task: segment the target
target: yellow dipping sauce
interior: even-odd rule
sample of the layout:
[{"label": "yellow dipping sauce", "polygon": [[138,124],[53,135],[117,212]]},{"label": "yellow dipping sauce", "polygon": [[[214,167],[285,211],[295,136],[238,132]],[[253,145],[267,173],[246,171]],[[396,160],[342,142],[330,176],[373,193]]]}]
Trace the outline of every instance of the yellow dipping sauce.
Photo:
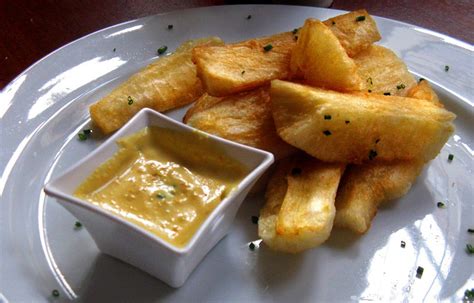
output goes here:
[{"label": "yellow dipping sauce", "polygon": [[248,172],[241,164],[225,155],[223,151],[216,148],[207,137],[197,133],[187,133],[156,127],[148,127],[135,134],[118,140],[119,150],[114,156],[96,169],[75,191],[75,195],[142,227],[177,247],[185,246],[214,208],[225,198]]}]

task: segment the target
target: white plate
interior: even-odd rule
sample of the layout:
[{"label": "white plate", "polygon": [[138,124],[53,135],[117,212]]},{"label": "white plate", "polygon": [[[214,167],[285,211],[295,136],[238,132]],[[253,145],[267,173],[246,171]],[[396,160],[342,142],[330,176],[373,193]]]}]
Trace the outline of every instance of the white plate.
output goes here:
[{"label": "white plate", "polygon": [[[79,142],[76,133],[89,123],[88,106],[134,72],[155,58],[157,48],[165,44],[172,50],[183,40],[216,34],[228,42],[290,30],[301,25],[306,17],[325,19],[342,12],[318,8],[279,6],[220,6],[174,12],[132,21],[99,31],[69,44],[41,60],[19,76],[2,91],[0,103],[0,196],[0,246],[1,252],[0,291],[9,302],[45,302],[52,300],[51,291],[58,288],[62,300],[78,298],[82,301],[106,302],[275,301],[282,302],[372,300],[459,300],[466,289],[473,287],[473,258],[465,252],[466,243],[474,244],[474,236],[466,231],[473,227],[473,149],[474,145],[473,76],[473,46],[428,30],[381,18],[375,18],[383,37],[381,44],[391,48],[404,59],[412,72],[433,82],[447,108],[457,114],[455,134],[434,161],[429,164],[410,192],[401,199],[380,210],[366,236],[357,237],[347,232],[335,230],[329,241],[320,248],[298,255],[286,255],[274,253],[263,247],[255,251],[248,250],[248,242],[257,239],[257,229],[250,218],[258,213],[262,197],[245,200],[230,234],[212,250],[182,288],[175,290],[139,270],[99,253],[87,231],[74,229],[75,219],[52,199],[45,197],[41,189],[46,181],[62,172],[99,145],[102,138]],[[421,279],[415,278],[417,266],[425,268]],[[178,120],[185,111],[178,110],[169,114]],[[437,201],[444,201],[447,207],[441,210],[436,207]],[[454,161],[448,163],[447,158],[450,153],[455,155]],[[401,241],[407,242],[404,249],[399,246]],[[168,24],[174,24],[172,31],[167,29]],[[445,64],[450,66],[449,72],[444,71]]]}]

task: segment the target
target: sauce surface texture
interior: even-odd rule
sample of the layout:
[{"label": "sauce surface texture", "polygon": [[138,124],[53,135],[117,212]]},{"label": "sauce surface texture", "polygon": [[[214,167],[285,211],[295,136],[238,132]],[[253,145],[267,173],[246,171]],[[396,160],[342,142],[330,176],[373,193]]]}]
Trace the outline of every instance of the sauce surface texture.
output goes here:
[{"label": "sauce surface texture", "polygon": [[205,135],[197,133],[185,133],[157,127],[149,127],[118,141],[119,150],[115,155],[100,166],[75,190],[75,195],[142,227],[177,247],[184,247],[212,211],[237,185],[247,172],[241,164],[225,155],[224,151],[216,149]]}]

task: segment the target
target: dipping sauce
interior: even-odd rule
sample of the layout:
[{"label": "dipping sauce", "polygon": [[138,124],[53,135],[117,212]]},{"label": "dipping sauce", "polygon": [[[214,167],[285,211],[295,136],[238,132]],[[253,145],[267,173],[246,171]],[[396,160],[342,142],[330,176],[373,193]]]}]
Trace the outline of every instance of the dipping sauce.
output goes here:
[{"label": "dipping sauce", "polygon": [[241,164],[227,156],[220,150],[204,135],[197,133],[187,133],[156,127],[148,127],[133,135],[118,140],[119,151],[111,158],[96,169],[75,191],[75,195],[142,227],[177,247],[185,246],[215,207],[224,199],[248,172]]}]

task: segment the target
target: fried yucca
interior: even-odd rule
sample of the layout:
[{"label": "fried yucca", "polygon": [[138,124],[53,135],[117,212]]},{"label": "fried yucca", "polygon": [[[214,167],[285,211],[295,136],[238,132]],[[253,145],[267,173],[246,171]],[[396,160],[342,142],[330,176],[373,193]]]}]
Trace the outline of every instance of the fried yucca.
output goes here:
[{"label": "fried yucca", "polygon": [[363,83],[357,72],[357,67],[353,60],[349,57],[336,36],[328,27],[318,20],[314,19],[307,19],[304,25],[299,31],[298,40],[291,56],[291,72],[296,77],[303,77],[306,82],[313,86],[322,87],[342,91],[360,91],[363,87]]},{"label": "fried yucca", "polygon": [[296,42],[293,34],[289,32],[285,32],[271,36],[248,40],[237,43],[220,46],[208,46],[198,47],[193,50],[193,62],[196,64],[198,76],[202,81],[206,91],[213,96],[225,96],[253,89],[268,83],[274,79],[284,79],[288,77],[289,73],[289,63],[292,50]]},{"label": "fried yucca", "polygon": [[407,96],[409,90],[415,86],[416,86],[416,80],[408,70],[404,62],[392,51],[384,47],[376,45],[372,45],[355,56],[353,59],[357,66],[357,71],[363,80],[364,78],[366,90],[372,93],[379,94],[387,94],[399,96]]},{"label": "fried yucca", "polygon": [[366,10],[358,10],[331,18],[323,22],[336,36],[350,57],[353,57],[361,51],[369,47],[373,43],[380,40],[381,38],[375,22]]},{"label": "fried yucca", "polygon": [[266,150],[273,153],[277,159],[285,157],[296,151],[296,149],[282,140],[277,134],[275,128],[271,111],[269,91],[269,87],[262,87],[251,91],[224,97],[213,97],[206,94],[200,97],[188,111],[183,119],[184,123],[199,129],[205,132],[212,134],[237,142],[254,147]]},{"label": "fried yucca", "polygon": [[432,88],[428,81],[424,80],[420,80],[418,84],[414,86],[408,91],[407,96],[413,98],[425,100],[429,101],[434,104],[440,107],[444,107],[444,106],[440,101],[436,93]]},{"label": "fried yucca", "polygon": [[211,37],[184,42],[174,53],[160,58],[136,73],[106,96],[89,108],[92,121],[106,134],[114,131],[122,126],[136,113],[143,108],[151,108],[159,111],[163,111],[179,107],[192,102],[202,95],[203,91],[201,83],[196,74],[196,68],[191,60],[191,51],[197,45],[216,45],[223,44],[222,40],[216,37]]},{"label": "fried yucca", "polygon": [[454,130],[454,126],[451,122],[456,116],[452,113],[423,100],[408,98],[370,94],[364,95],[354,95],[325,90],[279,80],[273,80],[271,86],[272,111],[277,131],[281,138],[290,144],[303,150],[321,160],[331,162],[358,163],[368,160],[408,160],[419,159],[425,162],[435,158]]},{"label": "fried yucca", "polygon": [[284,159],[278,166],[267,187],[266,202],[260,213],[258,226],[259,234],[265,244],[274,250],[292,253],[300,252],[317,246],[327,240],[332,229],[335,212],[334,202],[339,182],[344,169],[344,165],[323,163],[313,158],[301,155],[298,159]]},{"label": "fried yucca", "polygon": [[423,162],[403,161],[397,161],[390,163],[370,163],[362,165],[354,165],[348,166],[342,178],[336,197],[336,216],[334,224],[337,227],[347,228],[357,233],[365,233],[370,227],[372,219],[376,215],[378,207],[382,202],[399,198],[406,194],[419,174],[423,166]]}]

